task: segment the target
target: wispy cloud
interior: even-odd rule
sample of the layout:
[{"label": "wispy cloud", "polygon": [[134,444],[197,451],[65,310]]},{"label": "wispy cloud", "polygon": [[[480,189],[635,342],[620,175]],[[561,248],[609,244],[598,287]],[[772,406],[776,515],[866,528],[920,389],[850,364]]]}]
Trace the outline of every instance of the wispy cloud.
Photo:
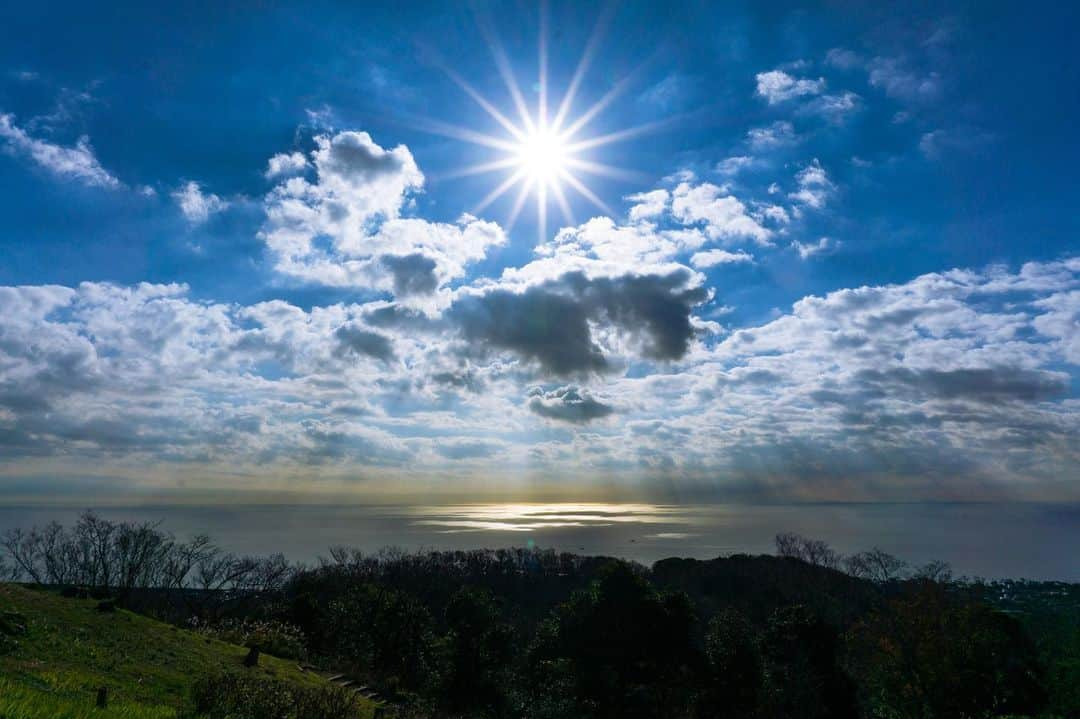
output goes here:
[{"label": "wispy cloud", "polygon": [[16,125],[12,114],[0,114],[0,138],[10,153],[27,158],[56,176],[80,182],[85,185],[113,189],[121,187],[122,183],[102,166],[95,155],[88,137],[83,136],[72,146],[64,146],[31,136],[26,130]]}]

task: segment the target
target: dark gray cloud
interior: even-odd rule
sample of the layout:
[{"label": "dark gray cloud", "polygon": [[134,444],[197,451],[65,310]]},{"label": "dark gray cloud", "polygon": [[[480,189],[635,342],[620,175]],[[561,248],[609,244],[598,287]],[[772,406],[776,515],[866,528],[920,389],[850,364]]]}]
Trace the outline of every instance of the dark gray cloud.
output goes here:
[{"label": "dark gray cloud", "polygon": [[431,375],[431,381],[437,384],[458,389],[465,389],[474,393],[479,392],[484,388],[485,384],[482,378],[478,377],[474,371],[470,370],[461,370],[457,371],[451,371],[437,372]]},{"label": "dark gray cloud", "polygon": [[338,343],[334,353],[338,356],[345,357],[351,355],[366,355],[387,362],[391,361],[395,356],[392,342],[388,337],[353,325],[342,325],[334,333]]},{"label": "dark gray cloud", "polygon": [[438,288],[438,279],[435,273],[437,265],[436,261],[421,253],[414,253],[405,256],[385,255],[380,258],[381,263],[393,276],[393,290],[396,297],[403,297],[413,295],[430,295]]},{"label": "dark gray cloud", "polygon": [[374,143],[366,133],[343,132],[334,136],[326,143],[325,150],[319,157],[321,171],[333,173],[352,178],[362,178],[369,181],[381,175],[394,175],[408,169],[412,158],[403,158],[401,153],[384,150]]},{"label": "dark gray cloud", "polygon": [[548,392],[536,387],[530,391],[528,406],[531,411],[545,418],[574,423],[585,423],[611,415],[615,412],[614,408],[593,398],[587,390],[571,386],[567,386]]},{"label": "dark gray cloud", "polygon": [[626,276],[615,278],[588,278],[580,272],[567,273],[558,279],[531,287],[520,293],[497,288],[481,295],[466,295],[456,301],[449,314],[460,328],[465,338],[476,346],[509,350],[538,363],[543,371],[560,376],[604,371],[609,368],[608,361],[592,334],[590,323],[607,323],[638,340],[641,354],[652,359],[675,360],[685,355],[694,333],[690,320],[691,308],[708,298],[705,290],[691,285],[691,273],[684,269],[665,275]]},{"label": "dark gray cloud", "polygon": [[914,370],[906,368],[894,368],[887,370],[862,370],[855,375],[857,380],[877,390],[881,396],[914,392],[944,399],[966,399],[980,402],[997,403],[1014,401],[1035,402],[1064,397],[1068,391],[1068,376],[1063,373],[1019,368],[998,367],[946,370]]}]

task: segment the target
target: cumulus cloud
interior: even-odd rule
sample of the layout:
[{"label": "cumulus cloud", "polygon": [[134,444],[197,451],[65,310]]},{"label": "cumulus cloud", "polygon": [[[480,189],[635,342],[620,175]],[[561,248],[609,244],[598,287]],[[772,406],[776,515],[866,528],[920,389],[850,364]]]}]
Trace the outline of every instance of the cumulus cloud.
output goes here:
[{"label": "cumulus cloud", "polygon": [[794,77],[780,69],[756,74],[756,93],[765,99],[771,105],[807,95],[818,95],[824,90],[826,84],[824,78],[812,79]]},{"label": "cumulus cloud", "polygon": [[723,264],[753,263],[753,256],[743,251],[738,251],[732,252],[716,249],[695,253],[691,258],[691,264],[696,268],[703,269]]},{"label": "cumulus cloud", "polygon": [[353,325],[342,325],[335,330],[334,335],[338,342],[335,352],[337,356],[366,355],[384,361],[390,361],[395,357],[391,340],[384,335]]},{"label": "cumulus cloud", "polygon": [[88,138],[84,136],[78,139],[74,146],[64,146],[30,136],[26,130],[15,125],[13,115],[0,113],[0,138],[9,152],[26,157],[48,171],[60,177],[81,182],[85,185],[113,189],[121,187],[122,183],[102,166],[93,151]]},{"label": "cumulus cloud", "polygon": [[309,164],[303,153],[297,152],[290,153],[280,153],[273,156],[268,160],[267,169],[264,174],[267,179],[271,179],[287,175],[299,174],[303,172],[308,168]]},{"label": "cumulus cloud", "polygon": [[454,223],[435,223],[401,216],[409,197],[423,187],[424,178],[407,147],[382,148],[365,132],[344,131],[336,134],[316,136],[312,162],[317,178],[290,177],[282,180],[265,198],[267,220],[261,235],[274,257],[276,270],[303,280],[331,286],[366,288],[404,294],[398,298],[412,302],[432,294],[432,290],[464,275],[466,264],[483,258],[491,247],[505,243],[505,235],[499,226],[465,214]]},{"label": "cumulus cloud", "polygon": [[[441,319],[386,301],[305,309],[277,300],[241,306],[197,301],[180,285],[0,287],[0,452],[16,463],[49,457],[52,465],[130,467],[200,465],[200,472],[317,473],[356,476],[369,467],[396,471],[446,473],[448,457],[476,469],[498,458],[499,468],[535,466],[599,476],[646,477],[677,470],[688,486],[804,498],[903,498],[964,496],[1076,496],[1062,481],[1080,461],[1080,426],[1070,377],[1080,362],[1080,260],[929,274],[901,284],[846,289],[806,298],[765,324],[732,328],[709,343],[695,341],[704,324],[695,314],[709,296],[689,268],[662,274],[597,276],[575,273],[531,284],[495,283],[462,289]],[[559,424],[559,432],[538,443],[528,439],[531,423]],[[546,376],[589,376],[589,386],[547,383]],[[621,422],[599,421],[617,411]]]},{"label": "cumulus cloud", "polygon": [[204,192],[198,182],[190,181],[172,193],[172,197],[177,203],[184,217],[193,224],[200,224],[206,222],[211,215],[221,212],[229,207],[229,202],[215,194]]},{"label": "cumulus cloud", "polygon": [[590,278],[580,272],[570,272],[559,278],[518,291],[499,287],[482,292],[459,295],[448,313],[474,351],[507,350],[528,362],[535,362],[543,373],[561,376],[613,371],[611,356],[627,350],[654,360],[677,360],[685,355],[695,331],[689,317],[694,306],[706,300],[709,294],[696,283],[697,278],[687,270],[676,270],[667,275],[635,275]]},{"label": "cumulus cloud", "polygon": [[685,224],[702,223],[706,234],[713,240],[728,240],[749,239],[760,245],[770,245],[772,233],[749,214],[745,205],[735,197],[724,192],[722,188],[707,182],[694,186],[687,183],[682,183],[673,191],[672,212],[674,217]]},{"label": "cumulus cloud", "polygon": [[629,216],[632,221],[644,220],[654,218],[662,214],[666,209],[670,193],[663,189],[658,189],[653,191],[629,195],[626,199],[634,203],[629,212]]},{"label": "cumulus cloud", "polygon": [[796,176],[797,190],[788,195],[789,199],[803,206],[817,210],[824,207],[827,199],[831,195],[835,188],[834,184],[829,180],[827,173],[816,158],[812,162],[802,169]]},{"label": "cumulus cloud", "polygon": [[594,398],[587,389],[570,386],[566,386],[547,392],[538,387],[530,390],[528,406],[531,411],[545,418],[559,421],[582,424],[609,416],[615,411],[613,407]]}]

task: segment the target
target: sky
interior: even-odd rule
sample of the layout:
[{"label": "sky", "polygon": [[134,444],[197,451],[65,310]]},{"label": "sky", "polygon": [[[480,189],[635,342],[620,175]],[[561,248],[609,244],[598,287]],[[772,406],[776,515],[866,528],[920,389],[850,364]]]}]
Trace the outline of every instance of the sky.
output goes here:
[{"label": "sky", "polygon": [[1080,220],[1076,214],[1080,62],[1071,44],[1080,11],[1063,3],[549,3],[266,3],[73,4],[9,3],[0,16],[0,498],[305,495],[583,497],[614,494],[672,501],[1080,501]]}]

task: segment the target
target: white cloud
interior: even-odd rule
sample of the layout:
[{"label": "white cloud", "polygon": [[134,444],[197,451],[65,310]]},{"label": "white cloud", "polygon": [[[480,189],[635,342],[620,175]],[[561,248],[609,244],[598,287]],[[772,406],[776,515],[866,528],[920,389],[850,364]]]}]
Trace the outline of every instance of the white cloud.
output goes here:
[{"label": "white cloud", "polygon": [[712,249],[696,253],[692,256],[690,261],[692,266],[699,269],[703,269],[723,264],[750,263],[754,262],[753,256],[743,250],[733,252],[717,249]]},{"label": "white cloud", "polygon": [[626,200],[637,203],[630,208],[629,215],[631,221],[637,221],[654,218],[662,214],[666,209],[669,197],[669,193],[664,188],[627,196]]},{"label": "white cloud", "polygon": [[710,239],[732,241],[742,239],[749,239],[760,245],[770,245],[772,232],[763,226],[747,212],[746,206],[734,196],[725,193],[722,188],[710,183],[704,183],[694,186],[683,182],[672,193],[672,216],[684,224],[702,223],[706,234]]},{"label": "white cloud", "polygon": [[102,167],[95,155],[87,137],[81,137],[74,146],[66,147],[32,137],[24,130],[14,124],[14,117],[9,114],[0,114],[0,139],[5,140],[7,148],[13,153],[26,156],[42,167],[58,176],[79,181],[86,185],[114,189],[122,186],[119,180]]},{"label": "white cloud", "polygon": [[795,176],[798,188],[795,192],[789,193],[788,197],[795,202],[813,209],[819,209],[823,208],[828,198],[835,188],[834,184],[830,181],[826,172],[818,160],[816,158]]},{"label": "white cloud", "polygon": [[782,102],[803,96],[820,94],[824,89],[826,84],[824,78],[812,79],[796,78],[781,70],[767,71],[756,75],[756,93],[767,100],[770,105]]},{"label": "white cloud", "polygon": [[311,160],[317,175],[313,182],[301,177],[284,178],[265,198],[266,222],[261,235],[273,254],[277,271],[307,281],[333,286],[355,286],[390,292],[407,302],[428,306],[437,301],[436,292],[451,280],[462,277],[467,263],[483,258],[491,247],[505,243],[506,237],[499,226],[465,214],[452,224],[401,217],[409,197],[422,189],[424,178],[406,145],[384,150],[365,132],[344,131],[333,135],[319,135]]},{"label": "white cloud", "polygon": [[744,169],[751,167],[754,163],[754,158],[747,156],[731,156],[719,162],[714,169],[719,174],[727,176],[732,176],[737,174]]},{"label": "white cloud", "polygon": [[264,175],[267,179],[271,179],[281,176],[301,173],[308,168],[309,164],[303,153],[297,152],[290,153],[280,153],[273,156],[268,160],[267,169]]},{"label": "white cloud", "polygon": [[[1077,490],[1066,481],[1080,461],[1080,419],[1064,370],[1080,366],[1080,260],[929,274],[902,284],[853,288],[804,298],[771,322],[726,330],[718,342],[703,345],[697,338],[723,329],[683,312],[713,306],[685,272],[667,276],[631,274],[594,282],[574,276],[521,290],[476,288],[441,321],[425,321],[390,303],[300,308],[278,300],[243,306],[195,301],[181,285],[0,287],[0,453],[23,468],[40,456],[51,456],[50,471],[79,476],[87,463],[152,482],[164,477],[212,477],[215,483],[294,477],[428,476],[449,482],[447,456],[484,471],[503,472],[542,464],[552,471],[631,480],[675,469],[690,487],[808,498],[907,498],[965,496],[1073,497]],[[530,357],[538,368],[598,368],[573,384],[541,380],[523,364]],[[615,360],[641,351],[662,359],[627,366]],[[560,431],[536,443],[536,431],[546,426]],[[672,335],[672,316],[687,319]],[[617,409],[619,422],[603,421]]]},{"label": "white cloud", "polygon": [[819,96],[799,109],[801,113],[821,116],[833,123],[842,123],[846,117],[859,109],[861,105],[861,98],[854,92],[846,91],[838,94],[830,94]]},{"label": "white cloud", "polygon": [[797,140],[793,125],[787,121],[777,121],[768,126],[750,129],[747,133],[747,139],[752,149],[759,151],[769,150],[794,144]]},{"label": "white cloud", "polygon": [[827,237],[822,237],[817,242],[805,243],[798,241],[793,241],[792,246],[802,259],[806,260],[815,255],[823,253],[836,247],[836,243]]},{"label": "white cloud", "polygon": [[184,217],[193,224],[200,224],[206,222],[210,216],[229,208],[229,202],[212,193],[203,192],[199,183],[195,181],[189,181],[172,193],[172,197],[177,203]]}]

